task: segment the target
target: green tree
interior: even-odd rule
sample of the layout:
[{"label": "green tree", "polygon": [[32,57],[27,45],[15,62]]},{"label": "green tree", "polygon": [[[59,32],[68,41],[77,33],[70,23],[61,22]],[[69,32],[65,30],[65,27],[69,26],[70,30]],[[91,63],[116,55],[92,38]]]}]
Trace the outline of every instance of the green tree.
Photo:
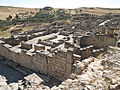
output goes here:
[{"label": "green tree", "polygon": [[15,19],[19,19],[19,15],[17,14],[16,13]]},{"label": "green tree", "polygon": [[44,7],[43,10],[51,11],[53,8],[48,6],[46,7]]},{"label": "green tree", "polygon": [[5,19],[8,21],[10,21],[12,18],[12,16],[10,15]]}]

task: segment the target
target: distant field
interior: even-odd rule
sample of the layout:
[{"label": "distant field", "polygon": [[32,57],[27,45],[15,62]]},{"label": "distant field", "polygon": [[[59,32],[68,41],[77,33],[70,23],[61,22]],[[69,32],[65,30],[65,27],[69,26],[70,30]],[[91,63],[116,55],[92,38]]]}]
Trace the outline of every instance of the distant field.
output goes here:
[{"label": "distant field", "polygon": [[30,12],[38,12],[39,10],[40,9],[32,8],[26,8],[14,7],[4,6],[0,6],[0,18],[1,20],[5,20],[7,16],[8,17],[10,15],[12,15],[14,18],[15,14],[19,13]]},{"label": "distant field", "polygon": [[[101,8],[97,7],[95,8],[91,8],[81,7],[83,8],[79,8],[75,9],[78,11],[78,14],[84,13],[88,14],[86,13],[97,15],[104,15],[110,13],[116,14],[120,14],[120,8]],[[81,13],[80,11],[81,9]]]}]

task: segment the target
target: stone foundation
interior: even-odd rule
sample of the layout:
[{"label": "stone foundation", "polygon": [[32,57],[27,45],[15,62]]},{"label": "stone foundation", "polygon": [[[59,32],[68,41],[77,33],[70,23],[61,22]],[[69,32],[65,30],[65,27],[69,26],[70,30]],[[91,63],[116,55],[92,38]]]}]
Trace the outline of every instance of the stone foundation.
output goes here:
[{"label": "stone foundation", "polygon": [[63,80],[67,79],[70,75],[72,71],[72,64],[74,60],[73,59],[73,51],[71,50],[67,50],[67,52],[61,51],[58,50],[58,51],[52,54],[46,51],[36,51],[36,53],[34,54],[30,54],[26,52],[28,51],[24,49],[20,52],[16,52],[12,50],[10,45],[6,44],[4,44],[1,40],[0,45],[0,55],[5,57],[5,59],[14,61],[15,62],[20,64],[20,65],[35,71],[38,72],[42,73],[43,74],[47,74],[54,77],[60,79],[58,80]]}]

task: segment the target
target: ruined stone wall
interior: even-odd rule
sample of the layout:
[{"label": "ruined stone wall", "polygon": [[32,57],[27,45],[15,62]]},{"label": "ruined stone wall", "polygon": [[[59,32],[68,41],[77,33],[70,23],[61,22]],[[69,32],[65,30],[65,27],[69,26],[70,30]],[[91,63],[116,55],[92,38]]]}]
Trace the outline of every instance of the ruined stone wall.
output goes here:
[{"label": "ruined stone wall", "polygon": [[54,42],[46,41],[39,41],[39,43],[47,46],[55,47],[56,46]]},{"label": "ruined stone wall", "polygon": [[69,36],[69,32],[65,31],[60,31],[60,35],[62,35]]},{"label": "ruined stone wall", "polygon": [[28,50],[32,48],[32,44],[27,43],[23,41],[21,43],[21,48],[25,49],[29,49]]},{"label": "ruined stone wall", "polygon": [[117,38],[106,35],[93,35],[91,36],[84,36],[79,39],[77,39],[77,44],[83,46],[83,47],[86,46],[92,45],[96,48],[104,48],[105,49],[109,46],[115,46],[117,41]]},{"label": "ruined stone wall", "polygon": [[69,42],[65,42],[65,48],[68,48],[66,49],[71,48],[75,48],[73,49],[73,53],[74,53],[81,56],[81,60],[85,59],[91,56],[93,56],[93,46],[92,45],[84,47],[84,48],[79,47],[81,46],[77,46]]},{"label": "ruined stone wall", "polygon": [[34,44],[34,49],[35,51],[40,50],[45,50],[45,46],[44,45],[36,44],[35,46]]},{"label": "ruined stone wall", "polygon": [[[81,48],[79,49],[80,51],[79,50],[81,57],[82,60],[87,58],[91,56],[93,56],[93,46],[88,46],[84,48]],[[77,51],[76,53],[78,53]]]},{"label": "ruined stone wall", "polygon": [[61,78],[61,80],[65,80],[63,79],[68,78],[72,71],[72,67],[73,57],[73,52],[68,50],[67,52],[62,51],[58,51],[56,54],[51,57],[48,58],[48,62],[47,66],[48,64],[47,68],[49,69],[47,69],[49,74],[52,76],[59,78]]},{"label": "ruined stone wall", "polygon": [[30,54],[26,52],[28,51],[23,49],[21,52],[17,52],[11,49],[11,46],[9,44],[5,44],[2,42],[0,42],[0,55],[5,57],[5,59],[14,61],[15,62],[20,64],[20,65],[35,71],[38,72],[42,73],[43,74],[47,74],[54,77],[60,79],[58,80],[63,80],[67,79],[70,75],[72,71],[73,57],[73,51],[71,50],[69,50],[65,52],[60,50],[61,51],[56,52],[56,54],[52,54],[48,52],[42,51],[36,51],[36,53]]},{"label": "ruined stone wall", "polygon": [[10,38],[7,38],[4,40],[6,43],[14,46],[15,45],[19,45],[20,44],[20,40],[16,38],[12,37],[8,37]]}]

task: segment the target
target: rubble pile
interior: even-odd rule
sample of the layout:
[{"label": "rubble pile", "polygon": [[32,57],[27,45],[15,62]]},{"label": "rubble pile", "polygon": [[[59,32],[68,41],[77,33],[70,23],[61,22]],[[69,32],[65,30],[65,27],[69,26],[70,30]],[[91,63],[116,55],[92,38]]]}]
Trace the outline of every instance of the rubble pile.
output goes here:
[{"label": "rubble pile", "polygon": [[14,83],[7,84],[7,80],[6,79],[4,76],[0,76],[0,90],[41,90],[39,89],[44,90],[49,90],[49,88],[50,87],[46,86],[43,85],[44,81],[38,76],[34,73],[32,74],[25,77],[24,76],[24,80],[18,80],[18,82]]}]

